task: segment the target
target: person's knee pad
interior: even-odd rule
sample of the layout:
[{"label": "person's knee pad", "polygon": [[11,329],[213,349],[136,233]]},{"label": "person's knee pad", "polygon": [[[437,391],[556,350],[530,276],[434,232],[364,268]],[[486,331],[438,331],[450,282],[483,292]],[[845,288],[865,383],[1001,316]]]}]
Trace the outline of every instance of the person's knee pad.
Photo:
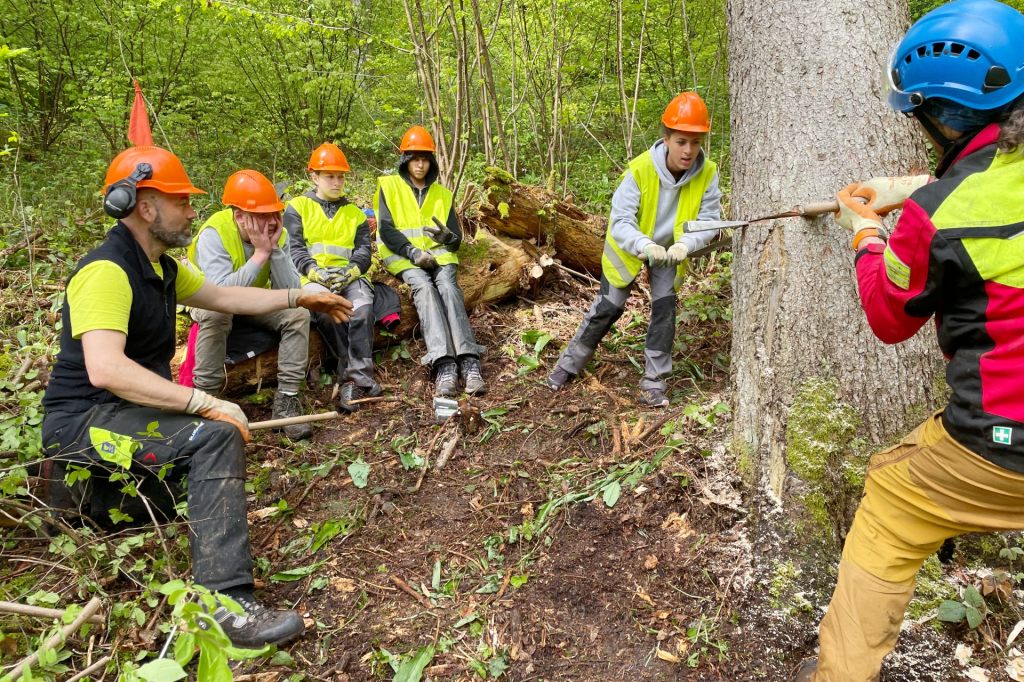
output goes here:
[{"label": "person's knee pad", "polygon": [[653,301],[650,324],[647,339],[647,345],[648,349],[670,353],[675,333],[675,296],[666,296]]},{"label": "person's knee pad", "polygon": [[602,297],[598,303],[595,313],[588,323],[586,328],[580,338],[581,343],[588,348],[595,348],[601,340],[624,312],[624,308],[617,307]]}]

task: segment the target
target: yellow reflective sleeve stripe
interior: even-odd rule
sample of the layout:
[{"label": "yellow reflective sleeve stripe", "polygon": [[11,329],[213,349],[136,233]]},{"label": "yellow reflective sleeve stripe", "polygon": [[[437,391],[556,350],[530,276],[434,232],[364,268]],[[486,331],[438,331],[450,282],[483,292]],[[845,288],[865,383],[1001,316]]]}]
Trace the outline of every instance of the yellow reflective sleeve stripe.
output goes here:
[{"label": "yellow reflective sleeve stripe", "polygon": [[127,334],[131,307],[133,298],[127,275],[120,267],[111,261],[100,260],[88,264],[72,277],[67,288],[67,300],[70,312],[73,338],[78,339],[86,332],[96,330],[106,330],[117,331]]},{"label": "yellow reflective sleeve stripe", "polygon": [[910,276],[911,272],[909,266],[905,263],[887,246],[883,253],[886,274],[890,282],[894,285],[904,290],[909,290],[910,286]]},{"label": "yellow reflective sleeve stripe", "polygon": [[97,427],[89,427],[89,433],[90,443],[96,452],[103,460],[117,465],[127,470],[131,467],[133,454],[141,447],[141,443],[129,436],[118,434],[108,430]]}]

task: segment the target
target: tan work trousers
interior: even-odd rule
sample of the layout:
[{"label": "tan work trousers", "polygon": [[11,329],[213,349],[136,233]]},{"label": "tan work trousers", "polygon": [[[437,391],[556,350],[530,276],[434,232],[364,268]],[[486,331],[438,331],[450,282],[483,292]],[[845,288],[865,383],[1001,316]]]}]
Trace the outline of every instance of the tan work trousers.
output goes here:
[{"label": "tan work trousers", "polygon": [[968,532],[1015,530],[1024,528],[1024,476],[992,464],[954,441],[943,427],[939,415],[932,416],[896,446],[873,456],[869,463],[864,495],[844,547],[836,589],[819,633],[820,651],[814,682],[871,682],[879,678],[882,660],[895,646],[906,607],[914,591],[914,578],[926,558],[938,549],[944,540]]}]

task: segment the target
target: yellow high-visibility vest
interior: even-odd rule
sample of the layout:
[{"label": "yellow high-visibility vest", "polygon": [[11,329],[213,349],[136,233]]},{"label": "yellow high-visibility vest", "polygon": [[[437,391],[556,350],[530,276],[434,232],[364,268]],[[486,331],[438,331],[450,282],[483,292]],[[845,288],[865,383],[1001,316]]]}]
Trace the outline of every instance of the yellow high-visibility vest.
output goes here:
[{"label": "yellow high-visibility vest", "polygon": [[[382,192],[395,225],[414,247],[432,254],[439,265],[455,264],[459,262],[456,254],[432,239],[422,229],[433,224],[432,218],[436,216],[442,223],[446,222],[453,203],[453,193],[436,182],[431,184],[421,206],[417,201],[412,189],[402,177],[396,174],[378,178],[378,184],[374,199],[374,209],[378,216]],[[415,267],[411,261],[391,251],[383,242],[378,228],[377,237],[378,250],[388,271],[396,276],[404,270]]]},{"label": "yellow high-visibility vest", "polygon": [[[654,233],[660,187],[660,180],[649,150],[630,161],[628,167],[641,193],[638,220],[639,231],[651,238]],[[692,179],[680,188],[673,236],[677,242],[684,233],[684,222],[697,219],[703,196],[714,177],[717,164],[705,158],[702,168]],[[617,288],[625,288],[634,280],[642,267],[643,261],[620,247],[614,240],[609,219],[609,228],[606,234],[606,241],[602,257],[602,273],[611,285]],[[680,283],[685,275],[687,265],[685,261],[677,267],[676,286]]]},{"label": "yellow high-visibility vest", "polygon": [[[216,230],[226,251],[230,257],[235,271],[241,269],[247,261],[244,251],[242,238],[233,216],[233,208],[229,207],[213,214],[202,226],[189,246],[187,252],[188,259],[197,271],[200,269],[196,260],[196,246],[200,235],[204,230],[211,228]],[[250,286],[265,288],[270,288],[272,284],[270,277],[270,264],[268,260],[264,265],[259,274]],[[286,248],[288,234],[283,228],[278,244],[282,248]]]}]

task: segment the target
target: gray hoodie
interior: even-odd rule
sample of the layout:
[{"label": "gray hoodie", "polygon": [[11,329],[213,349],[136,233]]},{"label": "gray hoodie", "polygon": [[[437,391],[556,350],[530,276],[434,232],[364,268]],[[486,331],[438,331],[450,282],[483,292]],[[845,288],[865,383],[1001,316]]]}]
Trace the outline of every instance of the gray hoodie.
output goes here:
[{"label": "gray hoodie", "polygon": [[[640,189],[628,168],[613,196],[610,217],[610,228],[613,239],[626,252],[639,257],[647,245],[655,243],[667,248],[674,243],[674,232],[680,188],[691,180],[700,170],[705,162],[703,149],[691,167],[677,181],[666,165],[666,151],[664,141],[660,139],[649,149],[660,181],[660,187],[653,239],[646,236],[639,230]],[[702,198],[697,220],[721,220],[721,196],[717,170]],[[708,231],[682,235],[680,240],[691,252],[709,243],[716,233]]]}]

